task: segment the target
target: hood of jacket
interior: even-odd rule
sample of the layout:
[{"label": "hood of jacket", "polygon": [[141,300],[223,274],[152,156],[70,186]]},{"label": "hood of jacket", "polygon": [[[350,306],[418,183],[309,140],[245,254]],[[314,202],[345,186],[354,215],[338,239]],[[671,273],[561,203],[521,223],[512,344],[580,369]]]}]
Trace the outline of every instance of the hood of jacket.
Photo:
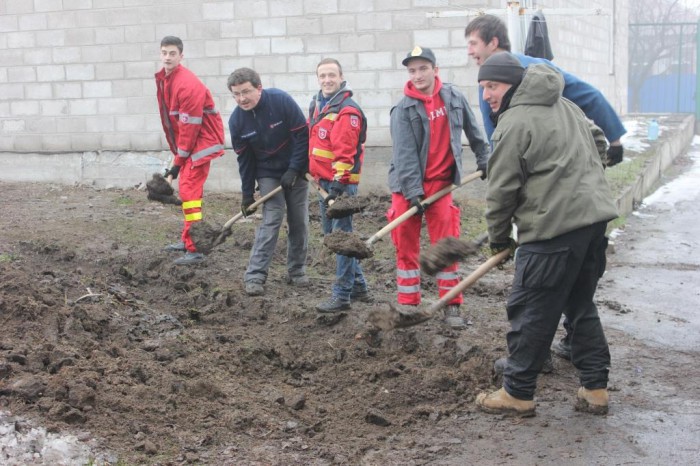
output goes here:
[{"label": "hood of jacket", "polygon": [[[350,86],[347,81],[343,81],[340,86],[339,90],[332,96],[327,100],[326,106],[329,112],[333,114],[333,108],[337,108],[345,99],[353,96],[353,92]],[[314,98],[316,105],[323,100],[323,95],[321,90],[317,94]],[[318,108],[319,114],[324,108]]]},{"label": "hood of jacket", "polygon": [[404,88],[404,94],[407,96],[424,102],[432,98],[439,93],[442,88],[442,82],[439,77],[440,76],[435,76],[435,86],[432,95],[428,95],[424,94],[417,90],[411,81],[407,82]]},{"label": "hood of jacket", "polygon": [[521,105],[534,105],[553,106],[559,99],[562,95],[564,87],[564,80],[562,75],[555,69],[545,64],[538,64],[528,66],[524,75],[523,79],[511,100],[509,109]]}]

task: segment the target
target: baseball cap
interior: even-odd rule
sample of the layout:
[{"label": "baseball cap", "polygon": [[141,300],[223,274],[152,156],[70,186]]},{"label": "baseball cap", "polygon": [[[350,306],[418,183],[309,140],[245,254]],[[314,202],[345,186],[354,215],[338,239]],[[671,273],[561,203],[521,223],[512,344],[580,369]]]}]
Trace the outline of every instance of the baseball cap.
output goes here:
[{"label": "baseball cap", "polygon": [[431,49],[418,46],[415,46],[412,51],[409,52],[406,57],[402,62],[403,66],[407,66],[410,60],[416,58],[421,58],[430,61],[435,67],[436,63],[436,59],[434,54]]}]

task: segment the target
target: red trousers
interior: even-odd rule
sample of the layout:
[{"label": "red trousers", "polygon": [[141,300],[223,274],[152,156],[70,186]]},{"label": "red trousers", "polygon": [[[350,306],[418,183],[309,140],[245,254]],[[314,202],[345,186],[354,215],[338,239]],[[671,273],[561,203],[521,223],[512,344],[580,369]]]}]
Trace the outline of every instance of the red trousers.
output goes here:
[{"label": "red trousers", "polygon": [[178,183],[179,194],[182,201],[182,209],[184,217],[184,224],[181,239],[185,244],[187,251],[196,252],[196,248],[190,236],[189,231],[192,223],[197,222],[202,220],[202,206],[203,188],[209,173],[210,165],[210,161],[194,167],[192,163],[191,159],[187,159],[185,165],[181,167],[179,174],[179,185]]},{"label": "red trousers", "polygon": [[[405,221],[390,233],[396,250],[397,266],[398,304],[417,305],[421,303],[420,270],[419,265],[420,237],[423,216],[425,216],[429,237],[432,244],[447,236],[460,237],[460,209],[453,204],[451,192],[437,200],[425,210],[424,215],[414,215]],[[439,290],[439,297],[443,296],[459,282],[459,278],[457,274],[457,262],[441,271],[436,277]],[[390,222],[405,212],[409,207],[409,202],[401,193],[392,193],[392,205],[386,215]],[[447,181],[426,181],[423,186],[426,197],[449,185]],[[448,304],[461,304],[463,300],[461,293]]]}]

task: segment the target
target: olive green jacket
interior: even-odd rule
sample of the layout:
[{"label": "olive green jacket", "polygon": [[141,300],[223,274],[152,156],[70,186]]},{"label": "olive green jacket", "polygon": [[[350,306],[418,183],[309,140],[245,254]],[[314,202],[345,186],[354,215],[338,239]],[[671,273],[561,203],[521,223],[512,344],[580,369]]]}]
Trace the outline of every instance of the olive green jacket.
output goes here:
[{"label": "olive green jacket", "polygon": [[575,104],[562,97],[564,82],[562,76],[554,69],[545,65],[533,65],[527,68],[522,82],[514,94],[507,110],[501,114],[492,138],[493,152],[488,164],[487,209],[486,218],[491,242],[506,242],[511,233],[511,223],[516,223],[519,244],[550,239],[585,226],[617,217],[617,210],[604,174],[604,168],[592,133],[602,134]]}]

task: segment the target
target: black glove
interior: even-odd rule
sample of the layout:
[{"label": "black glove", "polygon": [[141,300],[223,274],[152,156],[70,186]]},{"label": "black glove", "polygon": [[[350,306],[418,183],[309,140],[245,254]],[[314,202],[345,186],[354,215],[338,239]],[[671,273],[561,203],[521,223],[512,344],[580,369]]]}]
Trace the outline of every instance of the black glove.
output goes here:
[{"label": "black glove", "polygon": [[298,177],[298,173],[294,170],[288,169],[282,176],[280,180],[281,186],[287,190],[291,189],[294,185]]},{"label": "black glove", "polygon": [[477,170],[482,172],[481,179],[481,180],[485,180],[487,177],[487,163],[485,160],[484,162],[477,164]]},{"label": "black glove", "polygon": [[255,201],[253,197],[244,197],[241,204],[241,212],[244,217],[248,217],[246,216],[251,215],[257,210],[257,206],[251,209],[250,207]]},{"label": "black glove", "polygon": [[606,167],[611,167],[623,161],[623,146],[619,145],[614,145],[616,146],[611,145],[607,151],[606,163]]},{"label": "black glove", "polygon": [[491,255],[493,256],[505,250],[509,250],[509,254],[502,262],[506,262],[514,256],[517,245],[514,239],[510,238],[505,242],[490,242]]},{"label": "black glove", "polygon": [[328,194],[324,200],[324,204],[328,207],[331,201],[335,200],[343,194],[345,188],[343,184],[338,181],[333,181],[329,189]]},{"label": "black glove", "polygon": [[169,178],[167,177],[172,176],[173,181],[174,180],[178,178],[178,175],[181,167],[178,165],[173,165],[170,169],[166,169],[164,175],[165,178]]},{"label": "black glove", "polygon": [[416,197],[409,199],[409,208],[416,207],[417,209],[416,215],[418,215],[423,214],[425,210],[425,206],[421,203],[423,200],[423,196],[416,196]]}]

